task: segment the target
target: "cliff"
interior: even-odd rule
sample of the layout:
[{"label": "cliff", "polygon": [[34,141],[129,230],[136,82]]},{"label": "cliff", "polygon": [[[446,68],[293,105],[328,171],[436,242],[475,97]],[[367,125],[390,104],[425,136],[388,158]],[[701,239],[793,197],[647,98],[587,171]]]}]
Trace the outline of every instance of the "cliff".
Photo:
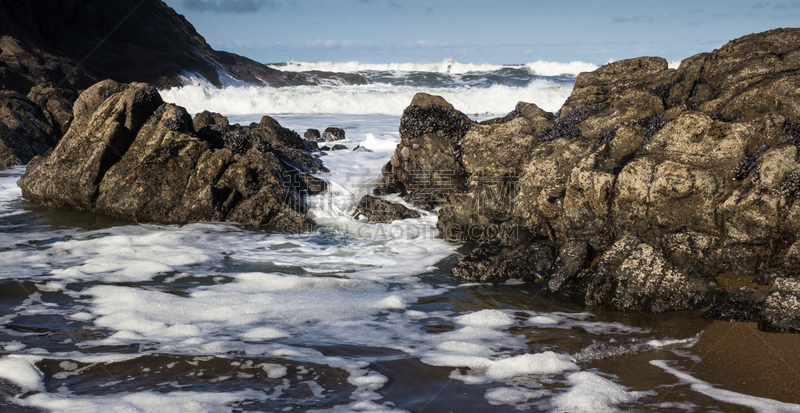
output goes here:
[{"label": "cliff", "polygon": [[363,83],[363,79],[356,75],[325,73],[289,73],[276,70],[247,58],[230,53],[213,50],[189,22],[160,0],[0,0],[0,34],[11,37],[3,39],[3,53],[0,58],[0,86],[26,94],[35,83],[50,82],[73,88],[84,89],[101,79],[111,79],[121,82],[146,82],[161,88],[177,86],[181,75],[199,75],[218,87],[230,79],[252,84],[277,86],[315,84],[319,78],[338,78],[349,83]]}]

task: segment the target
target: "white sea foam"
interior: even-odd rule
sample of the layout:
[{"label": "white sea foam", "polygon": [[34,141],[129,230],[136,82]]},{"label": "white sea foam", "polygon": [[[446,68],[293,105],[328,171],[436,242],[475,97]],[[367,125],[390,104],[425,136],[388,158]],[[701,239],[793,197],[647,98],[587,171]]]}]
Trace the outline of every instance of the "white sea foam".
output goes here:
[{"label": "white sea foam", "polygon": [[469,115],[481,116],[504,115],[514,109],[516,103],[523,101],[536,104],[546,111],[557,111],[572,91],[573,87],[543,79],[538,79],[523,87],[496,85],[488,87],[425,87],[378,84],[338,86],[311,86],[279,87],[233,86],[218,88],[202,83],[161,91],[164,100],[185,107],[191,114],[209,110],[227,115],[270,114],[318,114],[389,115],[400,116],[416,94],[422,92],[442,96],[457,109]]},{"label": "white sea foam", "polygon": [[14,204],[20,200],[22,192],[20,188],[16,185],[19,175],[24,171],[25,167],[16,167],[0,171],[0,217],[9,215],[10,214],[17,214],[20,212],[15,210]]},{"label": "white sea foam", "polygon": [[624,403],[631,403],[642,397],[655,394],[654,392],[640,392],[628,391],[625,387],[594,373],[584,371],[568,374],[567,379],[571,387],[565,392],[554,397],[551,402],[557,411],[566,411],[576,413],[589,413],[616,412],[621,411],[615,406]]},{"label": "white sea foam", "polygon": [[185,413],[211,413],[231,411],[230,403],[248,400],[266,400],[265,392],[251,390],[247,391],[225,393],[180,391],[181,392],[161,393],[148,391],[100,396],[79,396],[57,393],[39,393],[23,399],[16,399],[15,402],[21,405],[46,409],[62,413],[113,413],[136,412]]},{"label": "white sea foam", "polygon": [[44,389],[44,377],[41,371],[34,364],[41,360],[41,357],[26,355],[9,355],[4,357],[0,358],[0,378],[10,381],[21,388],[23,392],[40,391]]},{"label": "white sea foam", "polygon": [[511,387],[501,387],[488,390],[486,393],[485,397],[491,405],[509,405],[516,406],[518,410],[527,410],[531,407],[526,403],[530,400],[549,396],[551,393],[545,390],[532,390],[527,388]]},{"label": "white sea foam", "polygon": [[558,62],[539,61],[523,64],[512,65],[464,63],[447,59],[440,62],[418,63],[393,63],[375,64],[363,63],[355,61],[343,62],[302,62],[292,61],[285,63],[272,65],[272,67],[279,70],[296,72],[303,71],[324,71],[352,73],[371,71],[394,72],[425,72],[455,74],[461,74],[499,71],[505,69],[528,69],[531,74],[543,76],[576,76],[578,73],[597,69],[597,65],[591,63],[576,61],[566,63]]}]

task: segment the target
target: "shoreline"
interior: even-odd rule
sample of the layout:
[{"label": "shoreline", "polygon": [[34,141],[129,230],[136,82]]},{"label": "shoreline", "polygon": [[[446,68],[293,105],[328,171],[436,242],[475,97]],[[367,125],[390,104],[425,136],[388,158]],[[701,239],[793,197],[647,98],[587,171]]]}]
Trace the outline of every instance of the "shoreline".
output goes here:
[{"label": "shoreline", "polygon": [[712,384],[720,384],[725,389],[745,394],[791,403],[800,404],[800,335],[794,334],[772,333],[759,331],[756,323],[714,321],[702,334],[698,343],[689,350],[702,359],[694,368],[688,372],[697,378]]}]

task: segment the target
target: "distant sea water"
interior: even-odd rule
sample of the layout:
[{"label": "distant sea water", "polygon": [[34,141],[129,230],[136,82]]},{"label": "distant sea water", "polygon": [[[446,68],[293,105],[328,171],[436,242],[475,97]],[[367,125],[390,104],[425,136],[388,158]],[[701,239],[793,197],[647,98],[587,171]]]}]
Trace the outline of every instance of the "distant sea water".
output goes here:
[{"label": "distant sea water", "polygon": [[330,183],[330,192],[308,198],[310,215],[319,226],[304,234],[273,233],[219,223],[192,223],[184,225],[138,224],[96,214],[48,209],[23,200],[16,183],[24,168],[0,171],[0,362],[0,378],[22,388],[0,401],[0,411],[13,404],[63,412],[515,412],[524,411],[589,412],[687,410],[721,411],[751,408],[757,411],[800,411],[799,406],[737,393],[698,380],[689,373],[698,359],[690,350],[708,323],[690,312],[655,316],[591,310],[541,295],[537,287],[514,279],[504,284],[458,284],[449,277],[450,268],[471,248],[438,238],[435,212],[420,211],[421,217],[384,224],[368,224],[352,218],[357,200],[371,191],[400,139],[398,130],[401,113],[418,91],[441,95],[460,110],[478,119],[506,114],[521,100],[555,112],[570,93],[577,73],[597,67],[587,63],[534,63],[522,65],[483,65],[446,61],[432,64],[286,63],[273,66],[282,70],[324,70],[360,73],[372,82],[364,87],[338,84],[277,88],[246,86],[233,81],[220,90],[198,79],[186,79],[187,86],[161,92],[165,100],[184,106],[192,113],[210,109],[246,125],[268,115],[301,134],[308,128],[342,127],[348,136],[341,144],[370,148],[372,152],[334,151],[321,157],[331,172],[317,174]]}]

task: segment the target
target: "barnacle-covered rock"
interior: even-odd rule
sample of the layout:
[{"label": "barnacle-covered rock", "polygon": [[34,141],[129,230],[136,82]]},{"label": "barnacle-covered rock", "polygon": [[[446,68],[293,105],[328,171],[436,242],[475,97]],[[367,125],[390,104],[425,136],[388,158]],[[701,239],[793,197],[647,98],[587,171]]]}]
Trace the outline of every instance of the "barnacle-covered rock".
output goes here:
[{"label": "barnacle-covered rock", "polygon": [[[800,126],[793,120],[800,118],[800,29],[780,29],[740,38],[713,52],[686,58],[678,69],[669,69],[665,59],[648,57],[615,62],[578,76],[572,93],[558,113],[550,115],[529,104],[518,104],[506,117],[473,123],[440,97],[419,94],[406,110],[401,127],[402,140],[384,171],[380,193],[398,192],[412,201],[426,194],[431,207],[439,207],[437,229],[448,240],[476,242],[478,247],[453,268],[453,276],[465,280],[500,281],[510,277],[543,282],[545,291],[586,304],[621,310],[655,312],[713,307],[708,316],[750,320],[775,308],[783,309],[793,295],[783,292],[770,295],[733,293],[715,299],[716,277],[727,272],[750,278],[771,268],[794,274],[800,263],[800,156]],[[534,256],[538,264],[531,266],[526,257]],[[768,288],[776,277],[762,281]]]}]

